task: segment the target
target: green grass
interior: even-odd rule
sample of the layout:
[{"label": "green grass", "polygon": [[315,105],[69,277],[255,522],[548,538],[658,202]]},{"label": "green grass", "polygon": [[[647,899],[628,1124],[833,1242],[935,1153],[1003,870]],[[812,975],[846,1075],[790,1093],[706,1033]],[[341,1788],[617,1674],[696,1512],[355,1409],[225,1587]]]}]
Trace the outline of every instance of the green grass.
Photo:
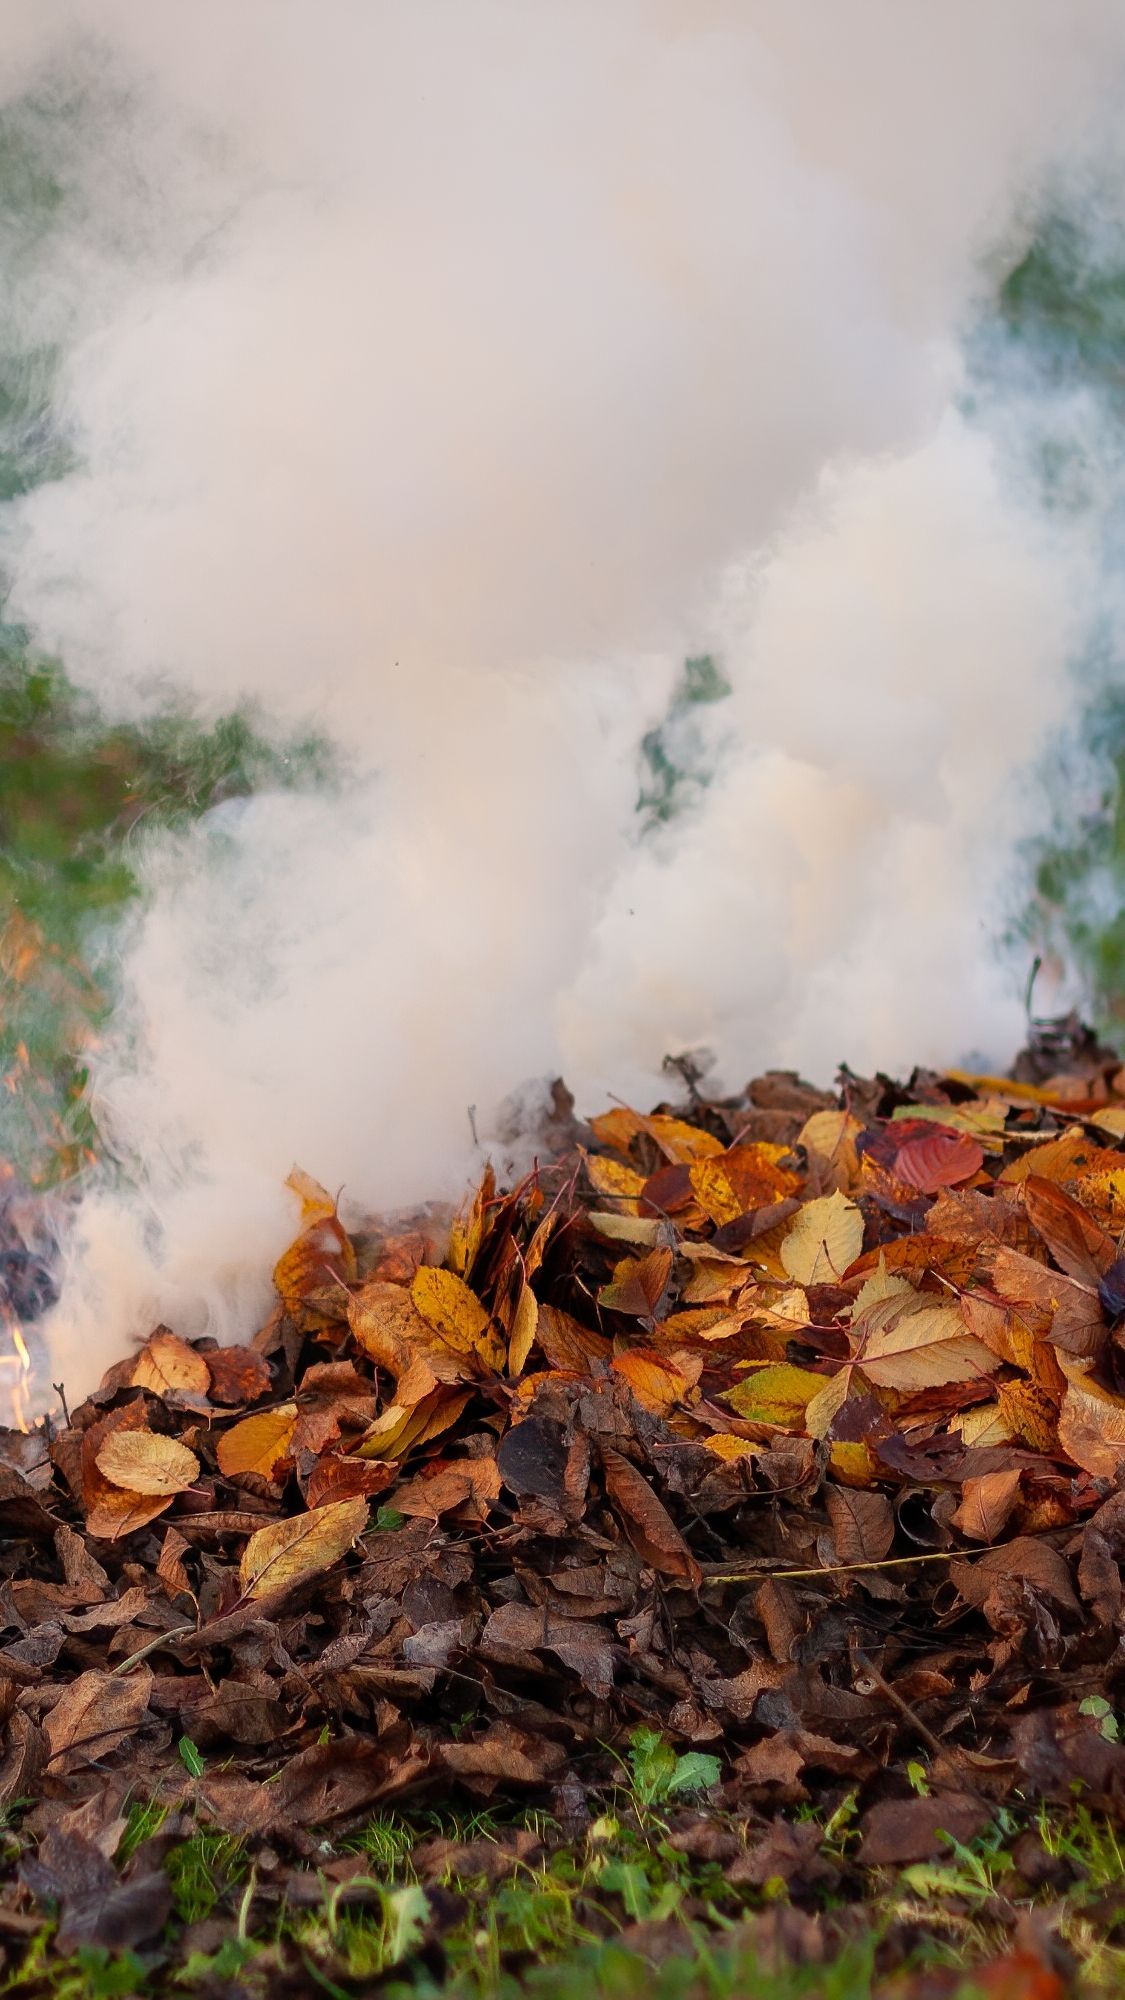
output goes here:
[{"label": "green grass", "polygon": [[[1005,1808],[972,1844],[949,1841],[947,1856],[900,1870],[858,1870],[849,1800],[818,1816],[821,1853],[843,1866],[839,1882],[800,1907],[821,1912],[824,1964],[789,1964],[755,1940],[755,1926],[789,1903],[783,1882],[757,1890],[731,1887],[717,1863],[692,1860],[670,1840],[681,1805],[666,1786],[653,1798],[654,1749],[646,1740],[625,1781],[583,1835],[566,1842],[543,1812],[380,1813],[336,1846],[325,1842],[314,1903],[289,1907],[259,1875],[246,1842],[205,1825],[170,1846],[164,1861],[173,1894],[173,1916],[157,1946],[116,1956],[89,1947],[62,1960],[51,1949],[52,1923],[10,1952],[0,1993],[77,2000],[77,1996],[174,1995],[233,1981],[249,1996],[266,1996],[275,1980],[302,1981],[308,1992],[347,1997],[376,1983],[396,2000],[506,2000],[524,1992],[544,2000],[737,2000],[874,2000],[892,1973],[951,1967],[969,2000],[973,1964],[1010,1948],[1012,1915],[1042,1906],[1081,1965],[1081,1993],[1097,1996],[1125,1991],[1125,1858],[1117,1830],[1087,1809]],[[503,1847],[518,1826],[540,1837],[545,1851],[501,1874],[448,1867],[436,1885],[422,1885],[412,1859],[419,1842],[435,1837]],[[1018,1875],[1015,1845],[1030,1830],[1057,1868],[1049,1887],[1033,1890]],[[119,1863],[162,1828],[166,1809],[139,1801],[132,1806],[118,1852]],[[364,1856],[363,1905],[323,1871],[335,1853]],[[723,1830],[739,1832],[739,1820],[718,1813]],[[202,1925],[210,1934],[196,1942],[189,1927]]]}]

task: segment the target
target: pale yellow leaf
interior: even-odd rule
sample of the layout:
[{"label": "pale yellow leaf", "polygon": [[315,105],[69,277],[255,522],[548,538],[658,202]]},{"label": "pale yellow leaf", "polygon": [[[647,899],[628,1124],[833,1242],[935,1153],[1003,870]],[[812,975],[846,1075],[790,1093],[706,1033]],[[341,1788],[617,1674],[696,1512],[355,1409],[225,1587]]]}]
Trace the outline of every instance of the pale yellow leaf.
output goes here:
[{"label": "pale yellow leaf", "polygon": [[147,1495],[174,1495],[191,1487],[200,1475],[200,1466],[195,1454],[178,1440],[144,1430],[119,1430],[109,1433],[97,1454],[96,1467],[111,1483],[132,1493]]},{"label": "pale yellow leaf", "polygon": [[858,1207],[838,1191],[832,1194],[806,1203],[793,1220],[780,1246],[781,1263],[790,1277],[803,1285],[826,1284],[836,1282],[861,1251],[864,1231],[863,1217]]}]

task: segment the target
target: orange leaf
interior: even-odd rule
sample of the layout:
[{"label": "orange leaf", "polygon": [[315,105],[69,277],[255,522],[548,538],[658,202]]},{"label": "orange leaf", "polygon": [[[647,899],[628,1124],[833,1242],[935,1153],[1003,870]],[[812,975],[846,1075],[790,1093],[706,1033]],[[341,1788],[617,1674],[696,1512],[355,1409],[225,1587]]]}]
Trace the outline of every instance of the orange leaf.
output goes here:
[{"label": "orange leaf", "polygon": [[254,1414],[237,1423],[219,1438],[216,1452],[219,1468],[226,1477],[250,1473],[270,1480],[289,1455],[297,1423],[298,1411],[296,1403],[288,1403],[275,1409]]},{"label": "orange leaf", "polygon": [[206,1396],[210,1386],[210,1373],[206,1359],[186,1342],[166,1329],[160,1328],[150,1337],[138,1356],[133,1368],[131,1378],[132,1385],[148,1389],[161,1396]]},{"label": "orange leaf", "polygon": [[598,1293],[598,1302],[604,1307],[630,1316],[651,1318],[655,1316],[668,1284],[673,1264],[673,1254],[670,1249],[657,1248],[641,1259],[624,1258],[615,1267],[612,1282],[601,1287]]}]

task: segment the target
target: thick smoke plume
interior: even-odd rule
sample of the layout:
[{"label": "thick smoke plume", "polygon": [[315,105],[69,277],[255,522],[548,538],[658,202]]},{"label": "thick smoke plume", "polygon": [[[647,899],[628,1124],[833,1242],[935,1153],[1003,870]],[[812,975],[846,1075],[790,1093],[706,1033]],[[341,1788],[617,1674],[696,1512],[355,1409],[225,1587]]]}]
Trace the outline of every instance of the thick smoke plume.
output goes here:
[{"label": "thick smoke plume", "polygon": [[[1080,538],[1027,505],[996,435],[959,414],[960,346],[986,255],[1013,252],[1043,176],[1098,146],[1125,68],[1125,18],[1113,2],[805,0],[572,0],[564,7],[477,0],[198,0],[186,11],[141,0],[8,1],[2,26],[7,102],[47,121],[68,200],[9,288],[8,313],[64,353],[56,414],[73,466],[7,511],[10,606],[114,714],[155,712],[172,697],[212,716],[248,699],[277,733],[313,726],[337,748],[334,781],[218,807],[189,834],[140,841],[146,899],[121,940],[120,1005],[94,1071],[97,1111],[134,1187],[90,1192],[80,1214],[53,1355],[73,1393],[158,1316],[188,1331],[247,1332],[293,1216],[280,1184],[294,1160],[362,1205],[398,1204],[459,1187],[502,1100],[528,1079],[563,1072],[585,1103],[658,1091],[664,1054],[705,1043],[732,1085],[756,1063],[887,1065],[1009,1051],[1021,1028],[1015,984],[989,950],[1013,846],[1036,810],[1019,778],[1064,710],[1087,564]],[[712,652],[731,691],[701,719],[697,747],[710,778],[678,820],[642,830],[638,746],[668,712],[686,652]]]}]

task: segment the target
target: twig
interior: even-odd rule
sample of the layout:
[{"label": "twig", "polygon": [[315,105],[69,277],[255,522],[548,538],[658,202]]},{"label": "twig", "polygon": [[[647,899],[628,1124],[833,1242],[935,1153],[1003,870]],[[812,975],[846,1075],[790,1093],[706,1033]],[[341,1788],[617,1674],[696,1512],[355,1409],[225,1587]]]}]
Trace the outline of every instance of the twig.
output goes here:
[{"label": "twig", "polygon": [[159,1634],[112,1669],[111,1677],[121,1677],[167,1642],[195,1632],[198,1628],[194,1623],[184,1623]]},{"label": "twig", "polygon": [[772,1568],[716,1572],[704,1565],[704,1582],[724,1582],[813,1579],[834,1575],[886,1569],[937,1561],[946,1561],[969,1556],[974,1552],[954,1548],[944,1551],[934,1551],[902,1557],[842,1564],[786,1569]]}]

